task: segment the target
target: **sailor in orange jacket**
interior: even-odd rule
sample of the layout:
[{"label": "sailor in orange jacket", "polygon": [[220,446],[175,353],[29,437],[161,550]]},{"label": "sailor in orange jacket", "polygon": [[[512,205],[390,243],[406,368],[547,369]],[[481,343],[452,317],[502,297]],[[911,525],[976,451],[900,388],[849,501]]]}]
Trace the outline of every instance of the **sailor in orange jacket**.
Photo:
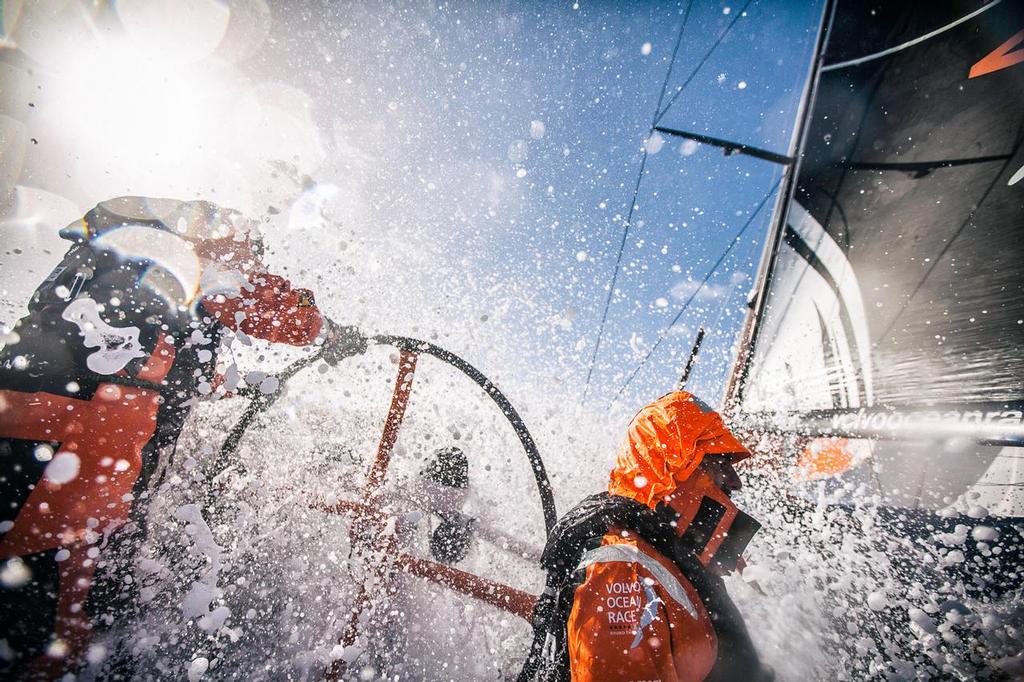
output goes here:
[{"label": "sailor in orange jacket", "polygon": [[[175,441],[196,397],[211,392],[222,329],[277,342],[303,346],[316,340],[325,324],[309,290],[292,288],[286,280],[263,270],[255,225],[236,212],[202,201],[122,197],[102,202],[60,234],[73,243],[63,260],[38,288],[29,304],[29,315],[19,320],[0,354],[0,550],[4,576],[0,597],[0,672],[27,678],[55,678],[76,665],[93,631],[89,599],[98,565],[102,566],[110,537],[120,537],[156,465],[157,450]],[[330,327],[323,335],[328,342],[361,340],[350,329]]]},{"label": "sailor in orange jacket", "polygon": [[[690,531],[689,549],[694,560],[680,565],[677,557],[665,556],[637,531],[613,526],[596,547],[585,554],[578,567],[585,570],[584,582],[577,588],[568,623],[569,652],[572,677],[575,682],[658,680],[665,682],[688,682],[708,679],[721,658],[739,654],[749,660],[753,652],[743,628],[743,652],[719,651],[725,646],[738,646],[736,641],[724,642],[715,620],[724,620],[719,610],[722,594],[707,603],[699,587],[709,588],[716,579],[715,570],[726,567],[722,556],[713,564],[739,512],[729,501],[729,495],[742,486],[732,464],[751,454],[727,429],[718,414],[688,393],[676,391],[641,409],[632,421],[610,477],[609,493],[642,503],[654,511],[661,505],[675,513],[676,533]],[[744,666],[744,681],[763,674],[755,657]],[[743,624],[730,622],[732,630]]]},{"label": "sailor in orange jacket", "polygon": [[633,419],[611,475],[607,493],[590,496],[563,517],[552,532],[541,563],[549,572],[548,587],[534,614],[535,646],[519,679],[584,682],[695,682],[703,680],[768,680],[772,672],[761,665],[740,615],[725,590],[721,575],[736,568],[742,550],[760,525],[733,505],[728,495],[742,486],[733,464],[751,454],[725,427],[720,416],[691,394],[681,391],[669,394],[642,409]]}]

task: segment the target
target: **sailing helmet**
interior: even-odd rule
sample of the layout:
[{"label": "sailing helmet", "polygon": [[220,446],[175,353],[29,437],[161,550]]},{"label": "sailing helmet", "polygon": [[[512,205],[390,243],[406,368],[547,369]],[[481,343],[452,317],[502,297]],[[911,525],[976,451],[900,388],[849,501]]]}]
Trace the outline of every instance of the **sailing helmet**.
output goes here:
[{"label": "sailing helmet", "polygon": [[136,196],[121,196],[101,202],[79,219],[60,231],[63,238],[78,242],[90,241],[119,228],[130,226],[150,227],[172,233],[189,242],[200,257],[214,261],[233,261],[262,256],[263,246],[258,224],[234,209],[221,207],[211,202],[199,200],[192,201]]}]

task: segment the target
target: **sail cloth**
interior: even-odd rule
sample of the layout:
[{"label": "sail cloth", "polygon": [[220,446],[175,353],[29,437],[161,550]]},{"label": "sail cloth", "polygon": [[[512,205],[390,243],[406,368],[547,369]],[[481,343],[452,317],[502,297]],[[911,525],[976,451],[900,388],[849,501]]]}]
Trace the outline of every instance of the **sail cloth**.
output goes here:
[{"label": "sail cloth", "polygon": [[1024,91],[1024,4],[1017,2],[974,3],[933,0],[900,3],[847,0],[838,3],[794,191],[778,249],[741,403],[742,410],[780,429],[848,437],[850,467],[871,457],[878,475],[868,477],[887,501],[900,506],[942,508],[964,493],[1001,515],[1024,516],[1024,448],[1024,398]]}]

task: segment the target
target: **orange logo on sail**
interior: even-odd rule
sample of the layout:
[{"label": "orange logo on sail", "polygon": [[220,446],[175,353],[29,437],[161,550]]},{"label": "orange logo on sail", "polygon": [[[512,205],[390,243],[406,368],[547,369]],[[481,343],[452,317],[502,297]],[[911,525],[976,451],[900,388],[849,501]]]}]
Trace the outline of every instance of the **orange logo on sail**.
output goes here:
[{"label": "orange logo on sail", "polygon": [[810,442],[800,455],[797,462],[798,471],[794,473],[794,478],[801,480],[810,480],[827,477],[836,476],[849,470],[854,462],[854,455],[847,438],[816,438]]},{"label": "orange logo on sail", "polygon": [[1024,61],[1024,49],[1013,49],[1024,42],[1024,29],[1016,34],[974,65],[969,72],[969,78],[974,78],[1007,68]]}]

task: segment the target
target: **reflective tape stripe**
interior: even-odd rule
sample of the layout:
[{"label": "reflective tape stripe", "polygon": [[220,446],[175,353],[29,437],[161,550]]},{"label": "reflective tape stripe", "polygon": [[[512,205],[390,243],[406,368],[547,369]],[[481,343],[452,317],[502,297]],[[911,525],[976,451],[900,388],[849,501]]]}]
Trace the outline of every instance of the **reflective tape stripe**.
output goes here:
[{"label": "reflective tape stripe", "polygon": [[619,544],[615,545],[606,545],[590,550],[584,554],[577,568],[579,570],[596,563],[637,563],[650,573],[672,599],[685,609],[692,618],[698,619],[697,611],[684,589],[675,576],[659,562],[632,545]]}]

